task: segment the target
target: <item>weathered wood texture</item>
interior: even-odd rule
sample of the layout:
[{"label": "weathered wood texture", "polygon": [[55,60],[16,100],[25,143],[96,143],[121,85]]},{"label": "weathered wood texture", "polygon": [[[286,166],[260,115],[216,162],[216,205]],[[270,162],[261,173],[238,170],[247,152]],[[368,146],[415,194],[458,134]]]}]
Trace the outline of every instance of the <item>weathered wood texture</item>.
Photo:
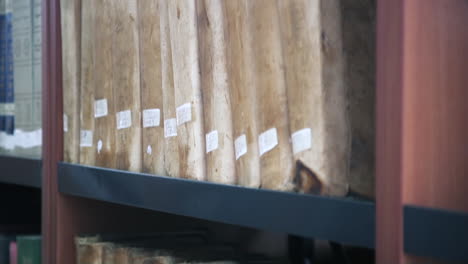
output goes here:
[{"label": "weathered wood texture", "polygon": [[[112,45],[112,36],[115,18],[115,14],[111,10],[112,0],[92,0],[93,9],[99,12],[95,17],[93,43],[93,55],[95,62],[94,68],[95,73],[94,80],[93,116],[94,120],[93,150],[95,151],[95,165],[101,167],[116,168],[116,141],[115,126],[116,122],[115,113],[113,82],[112,74],[113,70]],[[102,105],[103,100],[107,101],[106,106],[107,115],[101,116],[103,110]]]},{"label": "weathered wood texture", "polygon": [[80,74],[81,70],[80,66],[81,56],[81,0],[61,0],[61,28],[63,48],[62,52],[63,90],[63,108],[65,121],[63,129],[64,131],[64,157],[65,162],[79,163],[80,122],[80,106],[78,98],[80,98]]},{"label": "weathered wood texture", "polygon": [[[160,22],[161,60],[162,86],[164,131],[164,161],[165,175],[173,177],[180,177],[179,168],[179,156],[177,136],[175,135],[171,136],[170,131],[166,133],[167,130],[171,128],[171,120],[175,122],[176,118],[174,81],[171,42],[171,33],[170,31],[168,1],[160,0]],[[175,132],[177,132],[177,126],[174,126]]]},{"label": "weathered wood texture", "polygon": [[341,13],[343,29],[343,44],[346,66],[345,83],[348,91],[349,105],[348,104],[351,128],[351,157],[349,177],[349,187],[351,192],[372,199],[375,195],[375,41],[376,1],[372,0],[357,1],[351,0],[341,0]]},{"label": "weathered wood texture", "polygon": [[232,122],[230,93],[229,88],[226,55],[225,22],[224,0],[197,0],[198,36],[202,94],[203,96],[204,127],[206,146],[206,176],[208,181],[230,184],[236,184],[236,174],[234,160],[233,124]]},{"label": "weathered wood texture", "polygon": [[[112,37],[112,53],[113,63],[112,80],[114,89],[114,98],[115,110],[117,114],[116,127],[116,168],[126,170],[137,172],[141,170],[141,153],[140,92],[139,44],[137,22],[137,1],[115,0],[111,2],[111,10],[115,17],[114,29]],[[130,111],[130,121],[128,118],[127,112]]]},{"label": "weathered wood texture", "polygon": [[[143,121],[142,134],[142,171],[160,175],[165,175],[164,162],[164,130],[161,121],[163,114],[163,99],[162,82],[161,59],[160,19],[160,0],[138,0],[138,13],[140,45],[140,65],[141,109]],[[159,117],[154,116],[157,108],[159,111]]]},{"label": "weathered wood texture", "polygon": [[[256,86],[253,62],[252,38],[250,34],[248,1],[244,0],[234,0],[232,1],[225,1],[226,29],[226,51],[229,86],[231,101],[231,106],[233,126],[233,140],[238,140],[238,156],[236,156],[235,168],[239,184],[244,186],[258,188],[260,185],[260,164],[258,152],[258,143],[257,139],[258,133],[256,121]],[[245,155],[240,151],[243,147],[244,142],[246,150]],[[245,143],[243,140],[245,136]]]},{"label": "weathered wood texture", "polygon": [[81,36],[81,64],[80,97],[81,98],[77,99],[80,103],[80,158],[79,163],[87,165],[95,165],[95,148],[86,141],[92,141],[94,130],[94,87],[95,63],[93,51],[95,42],[94,40],[95,18],[94,2],[90,0],[84,0],[82,3]]},{"label": "weathered wood texture", "polygon": [[[284,64],[282,55],[280,30],[278,9],[276,1],[261,0],[249,1],[250,19],[251,17],[250,26],[253,46],[257,93],[256,100],[258,109],[257,116],[258,133],[266,133],[263,140],[259,137],[261,184],[262,188],[281,190],[293,190],[293,175],[292,171],[293,167],[292,149],[289,140],[289,129]],[[262,156],[262,148],[265,150]]]},{"label": "weathered wood texture", "polygon": [[179,147],[179,175],[184,178],[203,180],[205,179],[205,142],[203,130],[203,120],[202,97],[200,85],[200,78],[198,48],[197,27],[197,16],[195,0],[177,0],[168,2],[169,10],[171,41],[175,94],[175,106],[180,109],[177,114],[178,124],[177,128]]},{"label": "weathered wood texture", "polygon": [[309,192],[340,196],[344,196],[348,190],[347,176],[349,164],[350,140],[350,132],[346,104],[346,91],[344,83],[344,57],[342,53],[342,41],[340,1],[336,0],[304,0],[284,1],[278,0],[282,33],[283,52],[284,56],[287,86],[288,106],[293,148],[296,165],[294,173],[298,180],[298,189],[303,192]]}]

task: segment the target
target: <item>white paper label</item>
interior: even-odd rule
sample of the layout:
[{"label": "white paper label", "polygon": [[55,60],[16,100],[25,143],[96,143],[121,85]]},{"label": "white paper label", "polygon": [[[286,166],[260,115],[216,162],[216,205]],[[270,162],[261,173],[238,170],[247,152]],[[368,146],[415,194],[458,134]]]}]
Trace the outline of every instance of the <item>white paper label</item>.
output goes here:
[{"label": "white paper label", "polygon": [[164,132],[165,138],[177,136],[177,123],[175,118],[171,118],[173,119],[168,119],[164,121]]},{"label": "white paper label", "polygon": [[179,125],[183,124],[192,120],[192,116],[191,105],[190,103],[187,103],[177,107],[176,112],[177,121],[177,125]]},{"label": "white paper label", "polygon": [[208,153],[217,149],[218,147],[218,134],[217,129],[206,134],[206,153]]},{"label": "white paper label", "polygon": [[145,109],[147,110],[143,110],[143,127],[145,128],[152,127],[156,127],[160,125],[160,109]]},{"label": "white paper label", "polygon": [[68,132],[68,116],[65,114],[63,114],[63,130],[64,132]]},{"label": "white paper label", "polygon": [[235,150],[236,160],[240,159],[239,158],[247,153],[247,144],[246,135],[244,134],[240,135],[235,141]]},{"label": "white paper label", "polygon": [[97,151],[99,155],[102,149],[103,145],[103,144],[102,140],[99,140],[97,143]]},{"label": "white paper label", "polygon": [[42,131],[40,128],[39,130],[24,132],[20,130],[15,130],[14,137],[14,143],[16,147],[25,148],[30,148],[37,147],[42,145]]},{"label": "white paper label", "polygon": [[95,118],[97,118],[107,116],[108,112],[108,108],[107,99],[99,99],[101,100],[96,100],[94,104],[94,108]]},{"label": "white paper label", "polygon": [[127,128],[131,127],[132,122],[131,117],[131,112],[130,110],[126,110],[124,111],[119,112],[116,114],[117,128],[118,130]]},{"label": "white paper label", "polygon": [[277,134],[277,132],[276,128],[272,128],[260,134],[258,138],[258,143],[260,155],[261,156],[267,152],[273,149],[278,143]]},{"label": "white paper label", "polygon": [[295,154],[306,150],[311,148],[312,146],[312,138],[311,129],[309,128],[304,128],[293,133],[291,137],[292,138],[293,152]]},{"label": "white paper label", "polygon": [[89,130],[81,130],[80,135],[80,146],[83,147],[92,147],[93,143],[93,132]]},{"label": "white paper label", "polygon": [[152,153],[152,148],[149,144],[147,147],[147,151],[146,151],[148,155],[151,155]]}]

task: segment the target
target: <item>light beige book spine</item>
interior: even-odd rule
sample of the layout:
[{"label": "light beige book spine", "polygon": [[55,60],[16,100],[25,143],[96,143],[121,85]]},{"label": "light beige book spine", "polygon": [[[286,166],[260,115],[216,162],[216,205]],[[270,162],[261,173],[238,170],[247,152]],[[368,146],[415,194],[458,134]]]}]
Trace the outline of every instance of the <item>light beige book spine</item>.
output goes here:
[{"label": "light beige book spine", "polygon": [[81,38],[81,0],[61,0],[60,4],[61,10],[62,53],[63,88],[64,134],[64,162],[79,163],[80,122],[80,106],[78,98],[80,98],[80,82]]},{"label": "light beige book spine", "polygon": [[201,80],[203,99],[204,125],[206,149],[206,168],[207,180],[218,183],[233,184],[237,183],[234,160],[233,130],[231,110],[231,103],[228,79],[226,54],[225,25],[225,11],[224,7],[225,1],[221,0],[197,0],[198,33]]},{"label": "light beige book spine", "polygon": [[169,21],[169,16],[168,1],[164,0],[160,0],[160,30],[161,52],[161,61],[163,104],[164,146],[164,164],[166,175],[173,177],[180,177],[179,168],[179,148],[177,138],[177,126],[176,115],[174,82],[171,43],[171,29]]},{"label": "light beige book spine", "polygon": [[136,172],[140,171],[142,162],[141,155],[140,89],[139,45],[137,21],[137,1],[117,0],[112,0],[111,10],[115,17],[115,22],[113,27],[112,46],[113,67],[112,78],[114,94],[114,102],[116,114],[116,122],[115,126],[116,130],[116,168]]},{"label": "light beige book spine", "polygon": [[105,242],[91,242],[87,243],[81,244],[77,246],[77,264],[104,264],[104,256],[108,250],[113,249],[113,244]]},{"label": "light beige book spine", "polygon": [[142,171],[148,173],[160,175],[166,175],[164,164],[164,130],[161,118],[163,115],[163,96],[162,85],[161,52],[160,25],[160,0],[138,0],[138,18],[140,53],[140,76],[141,98],[142,126]]},{"label": "light beige book spine", "polygon": [[112,74],[113,70],[112,42],[112,38],[115,16],[111,8],[112,4],[112,0],[93,0],[93,9],[99,12],[95,17],[93,55],[95,60],[94,95],[93,107],[94,129],[93,143],[96,160],[95,166],[111,168],[116,168],[116,144],[115,123],[116,123]]},{"label": "light beige book spine", "polygon": [[169,9],[169,15],[171,30],[171,43],[173,66],[177,128],[179,147],[179,173],[181,177],[198,180],[205,180],[205,142],[203,130],[203,120],[202,97],[200,85],[200,80],[197,31],[196,5],[195,0],[175,0],[173,1],[168,1]]},{"label": "light beige book spine", "polygon": [[278,10],[276,1],[262,0],[249,1],[251,38],[252,38],[255,65],[256,83],[257,120],[258,128],[258,138],[261,172],[261,184],[262,188],[281,190],[292,190],[294,186],[293,183],[293,163],[292,150],[289,141],[289,130],[284,65],[282,54]]},{"label": "light beige book spine", "polygon": [[248,0],[234,0],[230,1],[225,1],[226,31],[227,63],[232,115],[233,121],[233,137],[235,149],[235,167],[239,185],[256,188],[260,187],[260,163],[258,149],[256,115],[257,108],[256,103],[256,83],[253,62],[253,55],[251,34],[249,32],[249,17]]},{"label": "light beige book spine", "polygon": [[277,0],[280,12],[283,52],[285,64],[291,138],[293,153],[296,164],[295,171],[299,190],[303,192],[329,195],[344,196],[348,189],[347,177],[349,154],[349,128],[346,110],[346,92],[344,88],[344,77],[339,0],[297,0],[285,1]]},{"label": "light beige book spine", "polygon": [[352,139],[351,150],[351,160],[349,178],[350,192],[369,198],[375,197],[375,75],[375,62],[376,0],[359,1],[347,0],[340,1],[342,13],[343,37],[344,50],[346,61],[346,76],[345,80],[348,91]]},{"label": "light beige book spine", "polygon": [[94,35],[95,25],[94,21],[95,15],[94,5],[92,0],[82,0],[82,7],[81,34],[81,79],[80,84],[81,88],[80,95],[80,99],[76,98],[80,103],[80,163],[87,165],[95,165],[95,148],[93,147],[94,127],[94,90],[95,62],[93,54],[94,44]]}]

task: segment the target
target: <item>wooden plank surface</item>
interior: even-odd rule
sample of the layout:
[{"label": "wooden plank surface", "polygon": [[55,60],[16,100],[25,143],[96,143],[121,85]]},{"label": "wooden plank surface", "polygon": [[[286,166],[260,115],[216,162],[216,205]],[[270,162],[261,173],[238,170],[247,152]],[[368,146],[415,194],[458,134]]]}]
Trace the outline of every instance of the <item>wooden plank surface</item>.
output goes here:
[{"label": "wooden plank surface", "polygon": [[242,0],[234,0],[232,1],[225,1],[226,26],[226,52],[228,70],[233,126],[233,135],[235,142],[236,160],[235,167],[239,185],[256,188],[260,187],[260,164],[258,152],[258,143],[257,139],[258,133],[256,119],[256,87],[253,60],[252,40],[250,33],[248,1]]},{"label": "wooden plank surface", "polygon": [[198,48],[196,0],[176,0],[168,2],[169,10],[169,16],[171,28],[171,47],[172,51],[174,80],[176,113],[178,122],[177,128],[179,147],[179,173],[181,177],[186,178],[200,180],[204,180],[206,176],[205,163],[205,143],[203,127],[203,120],[202,97],[200,83],[199,59]]},{"label": "wooden plank surface", "polygon": [[179,168],[179,148],[177,138],[176,111],[175,106],[175,93],[172,58],[171,39],[171,29],[169,21],[169,16],[168,1],[161,0],[160,3],[160,30],[161,52],[161,63],[163,103],[164,136],[164,161],[165,175],[173,177],[180,177]]},{"label": "wooden plank surface", "polygon": [[75,163],[79,163],[80,121],[80,106],[78,98],[80,98],[80,71],[81,51],[80,47],[81,43],[81,0],[61,0],[61,29],[63,48],[62,52],[63,90],[63,96],[64,126],[63,124],[64,136],[64,161]]},{"label": "wooden plank surface", "polygon": [[232,121],[230,92],[229,88],[226,56],[225,21],[226,16],[224,7],[225,1],[219,0],[197,0],[198,33],[201,82],[203,100],[204,122],[204,127],[206,146],[206,176],[208,181],[229,184],[237,183],[234,159],[233,125]]},{"label": "wooden plank surface", "polygon": [[[113,69],[112,44],[112,38],[115,16],[112,12],[111,6],[112,6],[111,0],[92,0],[93,10],[98,10],[99,14],[95,16],[94,34],[93,39],[94,43],[93,48],[93,56],[96,62],[94,67],[95,71],[94,82],[93,114],[94,124],[93,149],[95,152],[95,165],[101,167],[116,168],[116,143],[115,124],[116,120],[115,115],[115,107],[113,95],[114,94],[112,73]],[[105,110],[105,115],[102,114]]]},{"label": "wooden plank surface", "polygon": [[261,174],[261,186],[264,188],[280,190],[293,190],[293,165],[292,150],[289,140],[289,128],[284,67],[281,47],[280,28],[278,16],[278,8],[276,2],[265,0],[249,1],[249,6],[251,22],[250,26],[254,55],[257,93],[256,100],[258,109],[257,114],[257,119],[259,138],[260,168]]},{"label": "wooden plank surface", "polygon": [[141,102],[142,122],[142,171],[160,175],[166,175],[164,167],[164,130],[161,121],[163,114],[163,98],[162,83],[161,60],[160,20],[160,0],[140,0],[138,3],[138,9],[140,57]]},{"label": "wooden plank surface", "polygon": [[87,165],[95,165],[95,154],[96,152],[92,144],[93,143],[94,125],[94,87],[95,63],[93,50],[94,42],[94,35],[95,23],[94,25],[95,11],[93,8],[93,1],[85,0],[82,3],[81,35],[81,65],[80,96],[79,100],[80,106],[80,156],[79,163]]},{"label": "wooden plank surface", "polygon": [[340,196],[344,196],[348,191],[348,184],[347,180],[349,163],[350,141],[350,132],[346,104],[346,91],[344,83],[344,58],[342,40],[340,1],[330,0],[302,0],[284,1],[278,0],[282,33],[283,54],[285,59],[285,64],[289,117],[289,125],[296,167],[294,173],[299,179],[297,188],[303,192]]},{"label": "wooden plank surface", "polygon": [[119,169],[133,171],[137,172],[141,170],[141,165],[142,161],[141,156],[140,93],[139,41],[138,43],[137,10],[137,1],[116,0],[111,2],[111,10],[115,17],[114,29],[112,39],[113,44],[112,49],[113,65],[112,80],[114,89],[114,100],[116,115],[116,150],[114,155],[116,155],[116,168]]}]

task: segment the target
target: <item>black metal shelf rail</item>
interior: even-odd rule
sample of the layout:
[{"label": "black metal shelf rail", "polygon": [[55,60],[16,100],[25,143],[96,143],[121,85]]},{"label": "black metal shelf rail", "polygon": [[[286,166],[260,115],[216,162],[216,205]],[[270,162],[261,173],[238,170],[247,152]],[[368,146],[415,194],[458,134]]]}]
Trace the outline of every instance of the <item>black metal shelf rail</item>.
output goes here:
[{"label": "black metal shelf rail", "polygon": [[41,177],[42,161],[39,159],[26,158],[9,156],[0,155],[0,183],[14,184],[19,185],[30,187],[41,188]]},{"label": "black metal shelf rail", "polygon": [[404,249],[406,253],[419,256],[424,256],[437,258],[442,260],[455,261],[461,261],[461,263],[468,263],[468,213],[457,212],[438,209],[420,207],[416,206],[404,206]]},{"label": "black metal shelf rail", "polygon": [[87,198],[148,209],[161,212],[270,231],[281,232],[308,238],[313,238],[333,241],[344,244],[370,248],[374,248],[375,240],[375,206],[372,202],[343,198],[343,199],[274,191],[225,185],[137,173],[64,163],[60,163],[58,168],[59,188],[61,193]]}]

